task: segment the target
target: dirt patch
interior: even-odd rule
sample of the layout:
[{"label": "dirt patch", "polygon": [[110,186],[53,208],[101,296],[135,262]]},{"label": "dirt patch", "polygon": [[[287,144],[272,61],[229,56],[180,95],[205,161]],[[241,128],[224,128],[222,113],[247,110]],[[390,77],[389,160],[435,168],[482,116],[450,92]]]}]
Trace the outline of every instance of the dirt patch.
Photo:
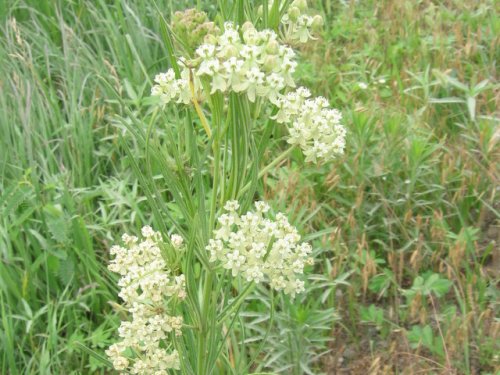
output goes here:
[{"label": "dirt patch", "polygon": [[364,338],[356,345],[345,342],[350,341],[340,329],[335,333],[335,339],[331,346],[332,355],[326,359],[324,365],[328,375],[359,375],[398,374],[459,374],[452,369],[448,369],[431,358],[428,353],[411,349],[401,330],[391,333],[386,339],[376,338],[377,334],[373,327],[366,327],[366,331],[361,333]]},{"label": "dirt patch", "polygon": [[480,225],[482,237],[479,243],[479,247],[480,253],[484,254],[486,257],[484,268],[485,273],[492,278],[495,279],[500,277],[500,219],[497,213],[500,212],[500,202],[497,202],[490,207],[484,206],[480,216]]}]

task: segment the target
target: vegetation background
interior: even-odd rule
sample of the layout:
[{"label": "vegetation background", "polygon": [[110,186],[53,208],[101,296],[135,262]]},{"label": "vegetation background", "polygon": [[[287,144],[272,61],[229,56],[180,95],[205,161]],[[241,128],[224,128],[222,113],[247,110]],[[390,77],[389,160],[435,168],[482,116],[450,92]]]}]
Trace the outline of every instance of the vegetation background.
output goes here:
[{"label": "vegetation background", "polygon": [[[499,177],[500,148],[498,76],[500,26],[498,3],[493,0],[376,0],[356,1],[310,1],[310,6],[325,17],[325,27],[319,39],[302,48],[297,80],[342,110],[349,133],[345,159],[319,168],[305,164],[299,152],[290,161],[269,172],[259,194],[290,215],[303,232],[318,232],[313,245],[322,250],[308,292],[278,313],[263,359],[272,370],[284,374],[369,374],[403,373],[494,374],[500,372],[499,317],[500,224]],[[150,2],[122,0],[0,0],[0,371],[4,374],[103,374],[111,371],[99,357],[112,340],[119,318],[113,306],[118,300],[114,279],[107,270],[108,248],[120,232],[135,232],[152,218],[147,202],[119,140],[122,132],[113,122],[114,115],[124,115],[149,95],[153,74],[166,70],[166,50],[160,35],[158,8],[168,18],[173,11],[198,6],[213,18],[218,10],[216,2],[162,1]],[[252,325],[260,319],[250,310],[245,318]],[[135,158],[140,159],[144,151],[135,146]]]}]

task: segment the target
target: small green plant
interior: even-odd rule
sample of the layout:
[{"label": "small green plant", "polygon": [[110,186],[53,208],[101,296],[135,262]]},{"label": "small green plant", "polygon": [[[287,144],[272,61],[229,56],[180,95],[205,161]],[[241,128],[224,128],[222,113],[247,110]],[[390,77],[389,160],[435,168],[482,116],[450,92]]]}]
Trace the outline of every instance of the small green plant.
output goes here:
[{"label": "small green plant", "polygon": [[378,297],[383,297],[387,296],[389,289],[397,284],[394,278],[394,273],[388,268],[383,268],[381,273],[376,275],[371,278],[368,287],[372,292],[377,293]]},{"label": "small green plant", "polygon": [[477,97],[485,91],[491,89],[494,85],[490,84],[489,80],[486,79],[474,85],[468,85],[459,81],[454,77],[437,70],[432,71],[440,84],[444,86],[450,86],[459,92],[459,97],[433,98],[429,99],[429,103],[442,104],[459,104],[466,105],[470,121],[476,121],[477,112],[476,108],[477,104]]},{"label": "small green plant", "polygon": [[407,337],[410,343],[413,348],[417,348],[421,346],[429,350],[433,354],[437,355],[441,358],[444,358],[445,354],[443,347],[443,343],[442,339],[439,335],[435,335],[431,326],[427,325],[424,326],[414,325],[411,330],[407,332]]},{"label": "small green plant", "polygon": [[377,328],[381,328],[383,324],[384,320],[384,310],[375,306],[374,304],[369,305],[371,306],[365,307],[361,306],[360,309],[360,317],[361,321],[375,324]]},{"label": "small green plant", "polygon": [[442,297],[449,291],[452,284],[448,279],[442,277],[438,274],[434,273],[427,273],[422,276],[417,276],[414,280],[412,287],[408,289],[403,292],[406,297],[411,301],[418,295],[425,296],[429,296],[433,294],[438,297]]}]

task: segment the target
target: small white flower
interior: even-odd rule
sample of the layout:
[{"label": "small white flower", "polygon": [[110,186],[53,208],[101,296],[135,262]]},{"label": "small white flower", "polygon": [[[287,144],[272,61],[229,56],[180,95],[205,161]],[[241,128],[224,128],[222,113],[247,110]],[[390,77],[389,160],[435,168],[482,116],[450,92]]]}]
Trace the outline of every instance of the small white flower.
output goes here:
[{"label": "small white flower", "polygon": [[196,54],[200,57],[206,59],[213,58],[215,54],[215,46],[211,44],[203,44],[196,49]]},{"label": "small white flower", "polygon": [[196,74],[199,76],[206,75],[212,76],[215,74],[217,74],[220,68],[220,64],[218,59],[213,58],[211,59],[203,60],[198,69]]},{"label": "small white flower", "polygon": [[240,206],[238,202],[239,201],[233,200],[228,200],[224,206],[224,210],[228,211],[229,212],[233,212],[238,210]]},{"label": "small white flower", "polygon": [[170,238],[172,244],[175,249],[179,249],[182,247],[184,239],[179,235],[177,234],[172,234]]},{"label": "small white flower", "polygon": [[224,33],[219,37],[219,45],[234,45],[239,43],[240,41],[240,37],[238,32],[235,28],[234,26],[235,25],[230,22],[226,22],[224,25],[224,29],[225,29]]},{"label": "small white flower", "polygon": [[363,90],[367,89],[368,88],[368,84],[364,82],[359,82],[358,85],[359,88]]},{"label": "small white flower", "polygon": [[257,95],[261,96],[265,96],[265,91],[264,80],[265,76],[263,72],[257,67],[252,67],[246,74],[247,82],[246,80],[245,85],[242,86],[247,92],[248,97],[251,102],[255,101]]},{"label": "small white flower", "polygon": [[245,270],[246,280],[250,282],[254,280],[257,284],[264,280],[264,274],[261,269],[257,266],[253,266],[255,267],[250,267]]},{"label": "small white flower", "polygon": [[121,371],[125,370],[128,366],[129,364],[129,360],[126,358],[122,356],[118,356],[113,358],[113,366],[117,371]]},{"label": "small white flower", "polygon": [[154,236],[156,234],[150,226],[144,226],[141,231],[143,237],[150,238]]},{"label": "small white flower", "polygon": [[236,250],[231,253],[228,253],[226,256],[227,261],[224,267],[232,270],[232,276],[236,276],[239,271],[241,267],[244,263],[246,259],[245,256],[241,255],[238,250]]},{"label": "small white flower", "polygon": [[306,15],[302,15],[298,17],[295,27],[291,36],[292,38],[300,41],[300,43],[304,43],[313,38],[312,37],[310,30],[312,26],[313,17],[311,17]]},{"label": "small white flower", "polygon": [[254,203],[257,211],[259,212],[266,213],[270,210],[270,207],[268,203],[264,201],[258,201]]}]

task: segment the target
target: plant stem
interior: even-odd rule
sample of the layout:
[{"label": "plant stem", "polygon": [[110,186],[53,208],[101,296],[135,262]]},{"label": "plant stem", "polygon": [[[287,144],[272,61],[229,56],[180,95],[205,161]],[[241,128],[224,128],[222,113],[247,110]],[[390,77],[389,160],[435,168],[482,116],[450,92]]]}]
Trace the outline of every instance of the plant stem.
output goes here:
[{"label": "plant stem", "polygon": [[288,157],[295,148],[294,144],[282,153],[274,160],[268,165],[261,170],[258,175],[259,178],[261,178],[273,168],[277,166],[280,163],[287,157]]},{"label": "plant stem", "polygon": [[[259,180],[261,178],[272,169],[282,162],[286,157],[290,155],[293,150],[295,149],[295,145],[293,145],[283,152],[275,159],[269,164],[265,167],[259,172],[258,176]],[[245,192],[250,188],[251,184],[249,181],[239,192],[241,194]]]},{"label": "plant stem", "polygon": [[190,74],[189,85],[191,93],[192,98],[192,102],[194,106],[203,127],[207,134],[209,138],[212,136],[212,133],[207,121],[207,120],[197,100],[195,94],[194,83],[192,75],[192,71],[190,69],[189,74]]},{"label": "plant stem", "polygon": [[228,306],[223,310],[218,318],[218,324],[222,324],[224,320],[228,317],[239,308],[239,306],[243,303],[245,299],[253,290],[255,286],[253,282],[247,285],[247,286],[239,296],[233,301],[231,305]]},{"label": "plant stem", "polygon": [[207,342],[213,333],[208,330],[216,327],[210,327],[210,317],[214,315],[214,311],[209,311],[209,309],[214,309],[215,305],[211,301],[213,278],[213,272],[207,269],[202,299],[201,324],[198,340],[197,374],[206,374],[206,368],[212,368],[208,360],[209,356],[207,350]]}]

